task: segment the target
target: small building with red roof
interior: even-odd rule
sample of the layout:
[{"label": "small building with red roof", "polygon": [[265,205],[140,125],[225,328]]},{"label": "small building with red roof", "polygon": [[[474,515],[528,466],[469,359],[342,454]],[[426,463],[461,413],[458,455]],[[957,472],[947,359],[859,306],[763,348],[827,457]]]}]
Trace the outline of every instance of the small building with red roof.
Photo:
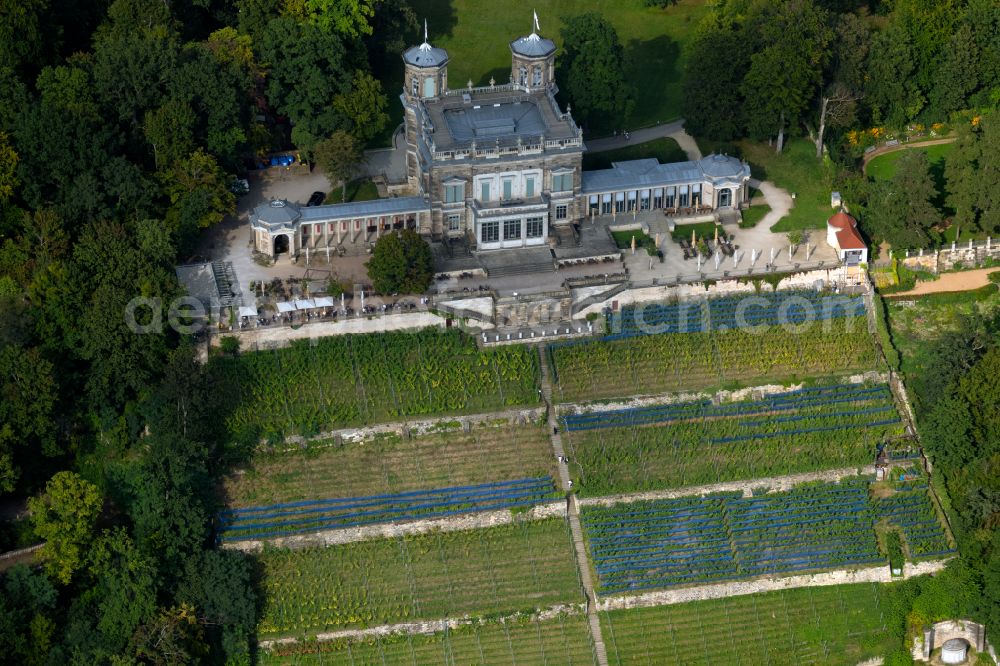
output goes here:
[{"label": "small building with red roof", "polygon": [[836,250],[842,263],[849,266],[854,266],[868,261],[868,249],[857,227],[857,219],[842,210],[832,216],[827,223],[827,243]]}]

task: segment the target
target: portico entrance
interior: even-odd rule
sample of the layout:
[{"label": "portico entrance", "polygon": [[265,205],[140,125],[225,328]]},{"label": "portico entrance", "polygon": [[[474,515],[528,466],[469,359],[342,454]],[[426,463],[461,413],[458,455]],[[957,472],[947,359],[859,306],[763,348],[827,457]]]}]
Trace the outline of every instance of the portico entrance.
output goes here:
[{"label": "portico entrance", "polygon": [[285,234],[279,234],[274,237],[274,247],[273,254],[276,255],[289,252],[289,237]]}]

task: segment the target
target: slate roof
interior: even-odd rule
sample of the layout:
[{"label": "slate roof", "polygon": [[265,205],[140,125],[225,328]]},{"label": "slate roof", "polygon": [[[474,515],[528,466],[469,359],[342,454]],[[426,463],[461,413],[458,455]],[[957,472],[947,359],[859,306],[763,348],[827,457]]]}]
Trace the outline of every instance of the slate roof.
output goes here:
[{"label": "slate roof", "polygon": [[545,140],[564,140],[578,137],[579,131],[571,117],[559,109],[551,90],[525,90],[519,87],[506,85],[490,89],[476,89],[470,92],[456,91],[440,98],[419,100],[418,118],[431,128],[431,132],[420,131],[421,142],[431,137],[437,150],[444,151],[469,147],[474,140],[481,146],[498,142],[504,146],[513,146],[519,137],[524,141],[536,140],[544,134]]},{"label": "slate roof", "polygon": [[253,209],[250,214],[250,219],[252,223],[258,223],[270,226],[291,226],[300,216],[298,205],[282,200],[273,200],[269,202],[260,204]]},{"label": "slate roof", "polygon": [[662,164],[655,159],[644,159],[613,163],[612,168],[593,171],[584,171],[582,175],[582,193],[594,193],[649,188],[699,182],[708,179],[727,179],[737,181],[749,176],[749,167],[736,158],[722,155],[710,155],[699,160]]},{"label": "slate roof", "polygon": [[336,219],[372,217],[382,215],[387,215],[425,211],[430,207],[422,196],[412,196],[410,197],[398,197],[310,207],[301,209],[303,222],[313,222]]},{"label": "slate roof", "polygon": [[510,47],[513,53],[526,57],[535,58],[546,57],[555,51],[556,47],[555,43],[551,40],[541,37],[536,33],[532,33],[531,35],[525,36],[511,42]]},{"label": "slate roof", "polygon": [[406,63],[415,66],[425,68],[438,67],[448,62],[449,56],[445,49],[434,47],[425,41],[422,45],[412,47],[403,53],[403,58]]},{"label": "slate roof", "polygon": [[492,106],[465,107],[445,110],[444,117],[452,138],[457,141],[470,141],[474,139],[482,140],[515,135],[540,135],[547,130],[546,124],[536,104],[530,100],[513,104],[509,103]]},{"label": "slate roof", "polygon": [[281,200],[258,205],[250,214],[250,221],[252,225],[275,227],[292,226],[297,222],[313,223],[336,220],[382,216],[424,211],[428,209],[428,205],[422,196],[391,198],[307,207]]}]

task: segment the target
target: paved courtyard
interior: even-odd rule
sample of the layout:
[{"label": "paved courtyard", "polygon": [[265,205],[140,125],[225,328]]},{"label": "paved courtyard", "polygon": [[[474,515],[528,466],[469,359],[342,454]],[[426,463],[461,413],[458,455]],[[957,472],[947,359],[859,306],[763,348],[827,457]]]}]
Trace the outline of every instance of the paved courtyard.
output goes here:
[{"label": "paved courtyard", "polygon": [[304,205],[314,191],[329,192],[334,188],[324,173],[317,168],[310,172],[304,165],[288,168],[275,168],[249,174],[250,192],[238,199],[236,217],[227,219],[207,232],[197,255],[206,261],[231,261],[244,291],[248,291],[250,281],[269,281],[274,278],[307,277],[324,280],[334,273],[342,280],[367,282],[364,264],[368,257],[334,257],[328,264],[324,256],[311,258],[308,266],[303,259],[294,264],[287,255],[283,256],[272,266],[261,265],[253,259],[251,230],[247,220],[249,212],[257,205],[275,198],[281,198]]}]

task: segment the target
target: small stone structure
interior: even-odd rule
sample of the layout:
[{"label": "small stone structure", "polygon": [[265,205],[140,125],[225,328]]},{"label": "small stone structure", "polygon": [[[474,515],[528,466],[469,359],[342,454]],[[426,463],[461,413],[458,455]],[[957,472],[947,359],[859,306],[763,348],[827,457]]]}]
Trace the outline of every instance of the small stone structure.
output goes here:
[{"label": "small stone structure", "polygon": [[[979,623],[963,620],[940,622],[924,629],[922,636],[917,636],[914,640],[912,655],[915,661],[930,662],[932,652],[942,646],[941,660],[947,664],[963,663],[965,659],[967,650],[963,650],[961,659],[958,658],[959,647],[964,645],[978,653],[983,652],[994,653],[992,646],[988,645],[986,638],[985,626]],[[949,662],[948,658],[957,659]]]},{"label": "small stone structure", "polygon": [[941,655],[941,659],[944,664],[960,664],[966,661],[969,645],[964,639],[954,638],[945,642],[942,647]]}]

